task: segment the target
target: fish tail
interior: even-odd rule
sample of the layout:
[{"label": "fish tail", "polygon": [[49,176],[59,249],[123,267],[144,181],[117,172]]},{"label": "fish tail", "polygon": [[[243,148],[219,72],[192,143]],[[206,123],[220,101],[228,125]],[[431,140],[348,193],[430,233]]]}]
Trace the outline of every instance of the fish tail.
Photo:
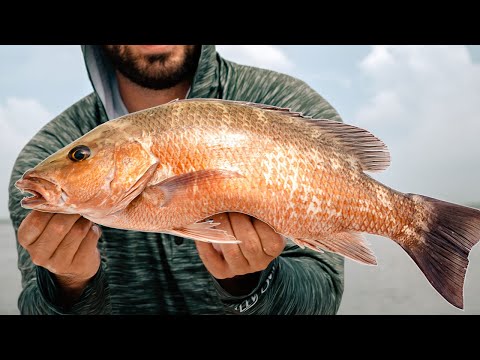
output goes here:
[{"label": "fish tail", "polygon": [[422,271],[433,287],[450,303],[458,308],[463,309],[464,303],[463,293],[465,276],[469,261],[468,256],[473,246],[480,241],[480,210],[458,205],[416,194],[405,194],[424,209],[424,221],[413,232],[405,233],[399,238],[399,243],[412,258]]}]

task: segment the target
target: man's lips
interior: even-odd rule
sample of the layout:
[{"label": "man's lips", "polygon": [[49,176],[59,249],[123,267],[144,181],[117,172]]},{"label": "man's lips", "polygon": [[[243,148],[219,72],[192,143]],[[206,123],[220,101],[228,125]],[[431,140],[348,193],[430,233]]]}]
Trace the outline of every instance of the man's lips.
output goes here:
[{"label": "man's lips", "polygon": [[164,53],[172,49],[172,45],[136,45],[136,48],[141,52],[145,54],[155,54]]}]

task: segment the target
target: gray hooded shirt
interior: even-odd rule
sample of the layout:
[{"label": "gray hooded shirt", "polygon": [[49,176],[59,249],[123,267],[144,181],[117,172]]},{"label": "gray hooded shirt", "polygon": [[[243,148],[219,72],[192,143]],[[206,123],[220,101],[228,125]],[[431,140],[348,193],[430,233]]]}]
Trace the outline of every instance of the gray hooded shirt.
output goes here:
[{"label": "gray hooded shirt", "polygon": [[[165,234],[128,231],[103,227],[98,246],[101,256],[101,266],[76,302],[68,306],[62,302],[55,278],[48,270],[33,263],[28,252],[17,242],[18,266],[22,276],[22,289],[18,302],[21,314],[287,314],[335,314],[338,310],[343,292],[344,261],[342,256],[326,252],[322,254],[300,248],[289,241],[280,256],[271,262],[268,268],[262,271],[257,286],[246,296],[233,296],[223,289],[206,269],[199,257],[193,241]],[[22,195],[13,185],[25,171],[35,166],[42,160],[104,122],[128,113],[119,93],[113,70],[96,46],[86,44],[82,49],[94,92],[79,101],[48,123],[31,139],[18,156],[11,175],[9,190],[9,210],[15,233],[29,211],[19,206]],[[331,105],[305,83],[292,77],[275,72],[241,65],[223,59],[211,45],[203,45],[197,69],[187,98],[214,98],[254,102],[289,108],[315,118],[341,120]]]}]

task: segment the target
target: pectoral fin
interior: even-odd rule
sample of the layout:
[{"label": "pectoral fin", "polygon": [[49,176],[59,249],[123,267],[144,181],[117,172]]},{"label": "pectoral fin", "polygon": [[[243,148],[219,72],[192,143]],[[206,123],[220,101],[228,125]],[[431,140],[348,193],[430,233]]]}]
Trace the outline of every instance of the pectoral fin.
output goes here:
[{"label": "pectoral fin", "polygon": [[149,186],[154,191],[161,191],[163,195],[161,206],[166,206],[174,200],[172,199],[188,201],[188,191],[195,187],[203,185],[209,185],[213,186],[220,181],[224,181],[230,179],[241,178],[243,176],[237,172],[219,169],[211,169],[207,170],[202,170],[183,174],[171,177],[155,185]]}]

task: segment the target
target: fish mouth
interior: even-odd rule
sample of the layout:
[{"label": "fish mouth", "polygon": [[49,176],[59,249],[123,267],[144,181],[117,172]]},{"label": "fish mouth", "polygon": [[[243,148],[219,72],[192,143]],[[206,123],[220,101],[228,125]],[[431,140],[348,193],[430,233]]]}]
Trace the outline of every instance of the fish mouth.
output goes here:
[{"label": "fish mouth", "polygon": [[21,204],[23,207],[32,208],[36,206],[44,204],[47,202],[45,198],[39,193],[33,190],[30,189],[24,190],[32,195],[33,196],[29,196],[25,197],[21,200]]},{"label": "fish mouth", "polygon": [[60,200],[64,201],[66,197],[64,192],[60,190],[58,186],[52,182],[42,178],[29,176],[28,177],[24,177],[16,182],[15,185],[22,193],[27,193],[31,195],[24,197],[21,201],[21,206],[28,209],[35,209],[47,205],[59,205]]}]

